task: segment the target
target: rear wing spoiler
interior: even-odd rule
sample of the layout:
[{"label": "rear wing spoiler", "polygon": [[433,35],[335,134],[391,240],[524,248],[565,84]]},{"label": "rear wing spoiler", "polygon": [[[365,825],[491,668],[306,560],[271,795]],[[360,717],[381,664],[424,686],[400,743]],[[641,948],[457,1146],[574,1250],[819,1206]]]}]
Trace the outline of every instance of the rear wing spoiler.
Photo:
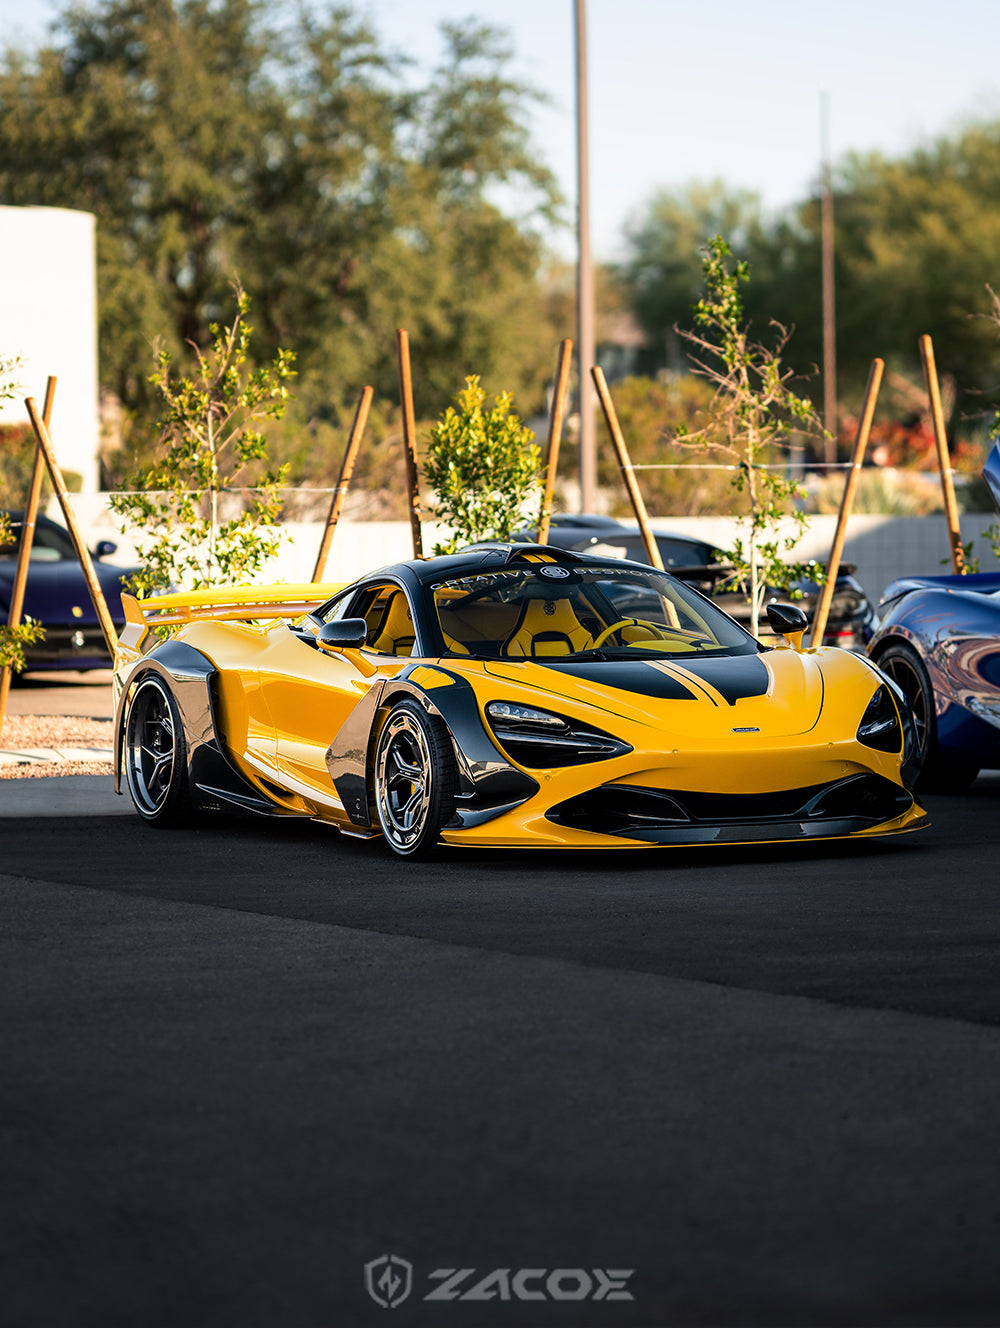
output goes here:
[{"label": "rear wing spoiler", "polygon": [[204,620],[236,621],[300,617],[324,603],[350,583],[318,583],[290,584],[280,583],[266,586],[218,587],[139,599],[127,593],[120,595],[126,622],[120,637],[123,644],[136,648],[149,630],[161,626],[184,624]]}]

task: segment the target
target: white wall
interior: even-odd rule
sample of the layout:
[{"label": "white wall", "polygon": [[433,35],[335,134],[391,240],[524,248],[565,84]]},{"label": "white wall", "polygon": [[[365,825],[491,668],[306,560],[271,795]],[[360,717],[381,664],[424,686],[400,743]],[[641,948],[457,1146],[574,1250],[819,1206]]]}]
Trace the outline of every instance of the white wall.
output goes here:
[{"label": "white wall", "polygon": [[85,493],[95,491],[98,483],[98,393],[96,262],[96,218],[90,213],[52,208],[0,207],[0,251],[4,258],[0,295],[0,351],[4,356],[20,354],[25,364],[20,374],[23,391],[15,401],[0,404],[0,422],[28,422],[22,398],[33,396],[41,410],[49,375],[57,377],[51,432],[60,467],[82,474]]}]

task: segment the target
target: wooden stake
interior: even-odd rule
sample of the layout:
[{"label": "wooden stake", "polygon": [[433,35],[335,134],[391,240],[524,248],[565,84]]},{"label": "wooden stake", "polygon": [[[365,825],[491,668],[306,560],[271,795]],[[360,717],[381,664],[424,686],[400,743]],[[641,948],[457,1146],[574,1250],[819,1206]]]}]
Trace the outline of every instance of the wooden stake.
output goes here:
[{"label": "wooden stake", "polygon": [[967,572],[960,532],[960,524],[944,422],[939,383],[931,337],[926,334],[920,337],[919,343],[925,380],[931,407],[941,483],[943,494],[953,566],[956,574],[963,575]]},{"label": "wooden stake", "polygon": [[555,480],[557,470],[572,358],[573,342],[567,338],[560,343],[557,372],[549,424],[546,476],[541,514],[537,534],[537,543],[547,545]]},{"label": "wooden stake", "polygon": [[397,354],[406,459],[406,469],[413,551],[414,559],[423,557],[421,525],[422,511],[419,490],[418,456],[413,401],[408,333],[403,329],[397,329]]},{"label": "wooden stake", "polygon": [[112,661],[116,654],[117,636],[103,592],[95,572],[91,556],[83,539],[73,511],[70,498],[57,463],[51,439],[45,421],[39,416],[34,398],[28,398],[25,404],[41,450],[83,573]]},{"label": "wooden stake", "polygon": [[602,369],[598,366],[592,366],[591,373],[618,458],[619,464],[640,529],[650,565],[664,571],[662,560],[648,517],[643,498],[638,486],[628,451],[622,434],[613,403]]},{"label": "wooden stake", "polygon": [[[36,440],[32,474],[22,520],[22,530],[7,620],[8,625],[15,628],[20,625],[31,550],[36,524],[45,465],[44,456]],[[12,673],[10,666],[5,666],[0,672],[0,736],[2,732]],[[43,418],[47,428],[50,424],[57,378],[51,375],[47,381]]]},{"label": "wooden stake", "polygon": [[325,529],[312,577],[314,583],[322,581],[334,534],[352,477],[356,459],[367,420],[373,393],[372,386],[365,386],[360,397],[340,472],[337,486],[333,493]]},{"label": "wooden stake", "polygon": [[846,535],[846,528],[852,509],[869,438],[875,406],[885,364],[877,357],[872,363],[866,389],[863,408],[856,435],[851,467],[847,477],[826,577],[814,618],[810,644],[814,647],[822,644],[834,592]]}]

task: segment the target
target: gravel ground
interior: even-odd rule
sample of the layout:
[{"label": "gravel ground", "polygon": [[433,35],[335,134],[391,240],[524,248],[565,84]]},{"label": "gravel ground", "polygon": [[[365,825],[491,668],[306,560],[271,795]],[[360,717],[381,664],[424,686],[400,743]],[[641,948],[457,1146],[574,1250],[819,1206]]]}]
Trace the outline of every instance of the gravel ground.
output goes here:
[{"label": "gravel ground", "polygon": [[[9,715],[5,718],[0,736],[0,749],[7,750],[60,747],[110,747],[112,743],[112,721],[71,716],[43,716]],[[91,774],[112,774],[112,761],[91,761],[59,761],[5,765],[0,765],[0,780]]]}]

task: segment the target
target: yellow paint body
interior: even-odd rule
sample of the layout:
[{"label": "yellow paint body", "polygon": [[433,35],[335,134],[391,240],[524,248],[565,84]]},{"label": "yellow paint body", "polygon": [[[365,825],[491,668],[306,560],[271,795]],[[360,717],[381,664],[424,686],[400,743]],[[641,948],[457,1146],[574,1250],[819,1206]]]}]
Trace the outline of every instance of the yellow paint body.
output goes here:
[{"label": "yellow paint body", "polygon": [[[275,805],[308,814],[348,830],[353,828],[334,787],[325,759],[328,747],[372,685],[410,668],[409,682],[423,690],[433,706],[435,690],[452,686],[454,676],[470,682],[482,715],[492,699],[545,709],[606,731],[633,748],[627,754],[590,763],[543,769],[525,767],[503,752],[508,761],[538,782],[538,792],[516,807],[476,827],[441,831],[442,842],[458,846],[648,848],[649,842],[559,825],[545,817],[549,809],[575,796],[608,784],[699,793],[763,794],[824,784],[855,774],[871,773],[900,784],[901,755],[865,746],[852,736],[879,682],[869,668],[843,650],[825,647],[801,651],[782,646],[758,656],[770,675],[766,694],[729,703],[711,685],[685,668],[684,658],[643,662],[672,676],[696,694],[696,700],[660,699],[568,676],[532,659],[479,660],[450,657],[442,661],[380,655],[368,650],[319,651],[304,642],[279,618],[265,622],[188,620],[175,635],[215,663],[216,732],[242,774]],[[132,607],[133,640],[127,624],[118,652],[119,675],[126,675],[140,659],[150,639],[134,640],[140,620],[153,617],[154,603],[144,602],[141,614]],[[919,828],[926,815],[915,802],[904,815],[848,835],[855,838],[902,833]],[[386,712],[380,711],[371,737],[374,743]],[[746,838],[726,842],[756,843],[749,825]]]}]

